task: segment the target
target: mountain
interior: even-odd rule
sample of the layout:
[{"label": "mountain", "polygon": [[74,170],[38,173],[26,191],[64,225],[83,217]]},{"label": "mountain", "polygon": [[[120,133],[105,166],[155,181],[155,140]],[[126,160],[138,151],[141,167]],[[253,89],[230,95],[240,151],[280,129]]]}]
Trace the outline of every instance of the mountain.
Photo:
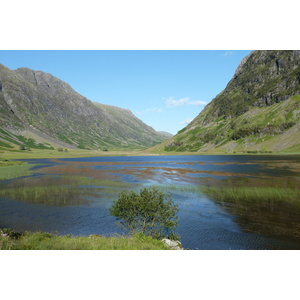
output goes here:
[{"label": "mountain", "polygon": [[21,144],[33,148],[46,148],[57,147],[90,149],[117,148],[133,148],[137,149],[152,146],[161,142],[167,138],[137,118],[128,110],[92,102],[78,93],[67,83],[47,73],[26,68],[20,68],[16,70],[11,70],[0,64],[0,147],[11,148]]},{"label": "mountain", "polygon": [[167,138],[169,138],[173,136],[174,136],[174,135],[168,132],[164,131],[158,131],[158,132]]},{"label": "mountain", "polygon": [[245,152],[300,151],[300,51],[280,50],[271,50],[269,51],[253,51],[243,59],[225,89],[212,100],[195,119],[172,138],[162,144],[165,151],[172,151],[227,152]]}]

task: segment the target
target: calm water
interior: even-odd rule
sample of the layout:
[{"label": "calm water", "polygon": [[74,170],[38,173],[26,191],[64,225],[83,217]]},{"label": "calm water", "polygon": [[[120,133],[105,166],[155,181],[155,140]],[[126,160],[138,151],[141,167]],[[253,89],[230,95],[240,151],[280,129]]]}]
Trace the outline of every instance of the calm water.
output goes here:
[{"label": "calm water", "polygon": [[[31,163],[40,165],[33,168],[35,173],[31,176],[5,181],[1,184],[0,207],[0,228],[8,227],[17,230],[45,231],[61,234],[82,235],[97,234],[108,236],[124,233],[117,223],[116,219],[109,214],[109,208],[120,192],[125,189],[138,191],[141,187],[153,185],[159,186],[172,194],[174,201],[179,205],[179,225],[176,231],[181,237],[184,248],[196,249],[300,249],[300,206],[283,203],[221,203],[216,199],[209,198],[201,192],[193,189],[183,191],[182,187],[196,187],[204,185],[235,184],[246,186],[266,186],[299,187],[300,156],[153,156],[121,157],[99,157],[52,160],[25,160]],[[33,202],[30,189],[35,187],[48,188],[52,198],[56,196],[58,200],[54,203],[43,196]],[[64,188],[68,187],[67,198],[62,198],[62,191],[56,187]]]}]

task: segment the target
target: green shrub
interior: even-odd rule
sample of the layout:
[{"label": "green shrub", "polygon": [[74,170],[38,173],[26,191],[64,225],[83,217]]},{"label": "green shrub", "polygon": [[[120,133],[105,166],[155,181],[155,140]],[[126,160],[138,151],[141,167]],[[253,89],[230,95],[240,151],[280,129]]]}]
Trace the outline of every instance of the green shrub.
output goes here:
[{"label": "green shrub", "polygon": [[177,213],[179,208],[174,204],[170,195],[159,191],[157,187],[142,188],[139,194],[132,191],[126,191],[121,193],[118,200],[114,202],[109,212],[118,219],[121,220],[121,224],[133,234],[141,231],[143,234],[151,236],[155,238],[161,238],[166,237],[174,239],[180,238],[174,233],[174,229],[177,227],[178,221]]}]

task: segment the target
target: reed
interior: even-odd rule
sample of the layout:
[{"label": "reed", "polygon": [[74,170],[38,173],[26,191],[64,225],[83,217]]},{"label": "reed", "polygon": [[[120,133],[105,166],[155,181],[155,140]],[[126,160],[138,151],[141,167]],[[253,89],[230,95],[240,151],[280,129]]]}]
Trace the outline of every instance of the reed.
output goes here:
[{"label": "reed", "polygon": [[168,193],[176,192],[191,193],[202,193],[202,186],[190,185],[175,185],[171,184],[173,185],[162,185],[158,186],[161,191]]},{"label": "reed", "polygon": [[116,180],[105,180],[73,175],[75,176],[65,176],[47,177],[35,178],[31,180],[27,178],[21,178],[8,184],[0,184],[0,197],[5,197],[13,200],[36,204],[41,204],[53,206],[61,206],[86,204],[92,202],[91,198],[98,199],[110,201],[112,197],[115,197],[122,191],[129,188],[133,189],[136,185]]},{"label": "reed", "polygon": [[87,186],[107,187],[126,188],[130,188],[134,186],[134,184],[133,184],[118,180],[114,180],[102,179],[87,177],[83,176],[79,176],[73,175],[75,176],[61,176],[62,178],[66,177],[65,178],[72,180],[78,184],[78,185]]},{"label": "reed", "polygon": [[295,188],[264,187],[222,187],[210,186],[202,187],[202,191],[209,196],[217,200],[221,201],[232,202],[249,201],[253,202],[270,201],[279,201],[292,203],[300,206],[300,190]]},{"label": "reed", "polygon": [[53,186],[27,186],[5,187],[1,186],[0,191],[0,196],[8,198],[19,201],[36,204],[41,204],[53,206],[80,205],[81,204],[89,203],[89,201],[83,198],[79,190],[71,186],[63,186],[55,185]]}]

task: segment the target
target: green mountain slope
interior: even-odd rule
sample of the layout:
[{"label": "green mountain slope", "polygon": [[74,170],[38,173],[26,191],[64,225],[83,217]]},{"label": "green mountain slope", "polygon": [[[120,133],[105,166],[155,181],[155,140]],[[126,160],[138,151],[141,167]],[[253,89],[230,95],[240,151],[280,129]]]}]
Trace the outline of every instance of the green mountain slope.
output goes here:
[{"label": "green mountain slope", "polygon": [[133,148],[137,149],[152,146],[163,141],[165,137],[144,123],[127,110],[95,104],[72,89],[70,85],[47,73],[26,68],[11,70],[0,64],[0,147],[6,148],[24,145],[34,148],[48,148],[52,146],[72,148],[98,149],[103,147],[118,148]]},{"label": "green mountain slope", "polygon": [[270,151],[300,151],[300,51],[283,51],[253,51],[241,62],[234,75],[224,90],[212,100],[196,118],[187,126],[180,131],[172,138],[163,144],[164,150],[169,151],[231,152],[259,151],[263,152]]}]

